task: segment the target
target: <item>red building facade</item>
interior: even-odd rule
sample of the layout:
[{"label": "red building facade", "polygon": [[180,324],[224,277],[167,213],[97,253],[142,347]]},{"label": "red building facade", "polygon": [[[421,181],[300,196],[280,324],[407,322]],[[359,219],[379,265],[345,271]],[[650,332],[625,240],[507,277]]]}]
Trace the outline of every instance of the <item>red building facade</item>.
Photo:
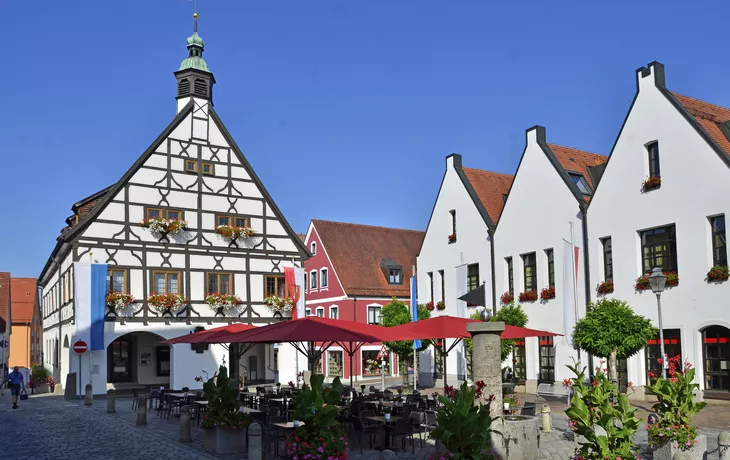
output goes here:
[{"label": "red building facade", "polygon": [[[307,314],[379,325],[381,308],[391,302],[394,297],[410,305],[410,294],[409,283],[424,234],[418,231],[316,220],[311,221],[304,243],[313,255],[304,264],[306,272],[306,287],[305,294]],[[376,358],[383,344],[364,344],[353,357],[352,369],[354,378],[380,377],[380,361]],[[339,376],[345,379],[350,377],[350,357],[338,347],[333,346],[326,352],[321,364],[323,373],[329,377]],[[398,375],[397,358],[390,353],[387,359],[386,375]]]}]

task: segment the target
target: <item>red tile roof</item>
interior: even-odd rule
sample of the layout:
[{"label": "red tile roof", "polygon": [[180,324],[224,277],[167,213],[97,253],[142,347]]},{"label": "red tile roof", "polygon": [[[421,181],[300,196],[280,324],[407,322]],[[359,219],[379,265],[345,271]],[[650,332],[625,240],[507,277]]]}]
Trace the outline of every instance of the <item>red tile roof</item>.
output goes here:
[{"label": "red tile roof", "polygon": [[12,323],[28,323],[32,322],[33,317],[36,293],[36,278],[11,278],[11,295]]},{"label": "red tile roof", "polygon": [[[317,220],[312,222],[329,257],[347,295],[389,297],[393,296],[406,297],[410,295],[408,281],[412,275],[412,266],[416,264],[416,258],[421,246],[425,233],[420,231]],[[383,259],[391,259],[403,267],[403,283],[399,285],[389,285],[380,267]]]},{"label": "red tile roof", "polygon": [[724,151],[726,154],[730,155],[730,142],[720,129],[717,123],[722,123],[730,121],[730,109],[712,104],[673,92],[671,93],[684,108],[693,116],[695,120],[712,138]]},{"label": "red tile roof", "polygon": [[0,272],[0,333],[5,333],[8,316],[8,312],[10,305],[10,294],[11,290],[10,273],[6,272]]},{"label": "red tile roof", "polygon": [[514,176],[505,174],[464,167],[463,170],[468,179],[493,222],[497,224],[504,206],[504,195],[508,195]]},{"label": "red tile roof", "polygon": [[582,173],[585,179],[592,189],[596,189],[587,167],[596,166],[605,163],[609,158],[606,156],[555,144],[549,143],[547,144],[562,166],[567,171],[573,171]]}]

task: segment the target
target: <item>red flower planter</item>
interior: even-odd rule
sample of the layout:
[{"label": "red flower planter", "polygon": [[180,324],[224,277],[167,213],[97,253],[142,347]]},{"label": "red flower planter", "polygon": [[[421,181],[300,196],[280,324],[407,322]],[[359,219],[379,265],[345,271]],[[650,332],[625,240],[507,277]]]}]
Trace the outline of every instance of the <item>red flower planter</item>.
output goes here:
[{"label": "red flower planter", "polygon": [[708,281],[713,282],[720,282],[728,280],[730,277],[730,271],[728,266],[723,266],[717,265],[713,266],[707,274]]},{"label": "red flower planter", "polygon": [[642,191],[645,192],[655,189],[659,188],[661,185],[661,178],[659,177],[654,176],[647,178],[642,184]]},{"label": "red flower planter", "polygon": [[606,294],[613,293],[614,291],[614,282],[611,280],[607,280],[602,282],[597,286],[597,292],[600,294]]},{"label": "red flower planter", "polygon": [[507,291],[500,297],[500,300],[503,305],[506,305],[510,304],[514,302],[514,296]]},{"label": "red flower planter", "polygon": [[547,288],[543,288],[540,294],[540,299],[544,301],[551,300],[549,299],[554,299],[556,295],[554,287],[545,287]]},{"label": "red flower planter", "polygon": [[536,301],[538,298],[538,294],[536,290],[530,290],[532,291],[528,291],[520,293],[518,298],[520,302],[525,302]]}]

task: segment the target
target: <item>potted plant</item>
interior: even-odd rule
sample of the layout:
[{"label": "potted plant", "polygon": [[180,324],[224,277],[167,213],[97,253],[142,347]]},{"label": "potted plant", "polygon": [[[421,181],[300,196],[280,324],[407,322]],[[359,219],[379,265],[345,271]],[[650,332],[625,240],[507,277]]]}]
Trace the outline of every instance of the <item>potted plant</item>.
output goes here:
[{"label": "potted plant", "polygon": [[288,385],[293,392],[296,388],[296,384],[293,381],[289,381],[288,384]]},{"label": "potted plant", "polygon": [[504,410],[508,410],[514,406],[516,406],[519,404],[519,400],[516,394],[507,394],[503,399]]},{"label": "potted plant", "polygon": [[720,282],[728,280],[730,277],[730,271],[728,266],[716,265],[711,268],[707,274],[707,278],[708,282]]},{"label": "potted plant", "polygon": [[147,301],[150,306],[162,315],[168,314],[172,316],[178,312],[187,305],[187,299],[182,294],[172,293],[167,294],[152,294],[148,297]]},{"label": "potted plant", "polygon": [[437,301],[436,308],[441,311],[445,310],[446,306],[445,307],[445,302],[442,300],[438,302]]},{"label": "potted plant", "polygon": [[613,280],[607,280],[598,284],[597,288],[597,292],[602,295],[608,294],[614,292],[614,284]]},{"label": "potted plant", "polygon": [[692,417],[706,406],[706,402],[695,402],[695,395],[699,389],[699,384],[694,383],[695,371],[689,362],[685,362],[683,370],[677,370],[678,357],[669,361],[668,378],[659,378],[652,384],[646,386],[657,398],[658,402],[651,408],[660,416],[657,423],[647,425],[649,440],[655,458],[673,458],[677,452],[684,451],[694,460],[701,460],[706,456],[707,442],[706,436],[697,433],[697,428],[691,424]]},{"label": "potted plant", "polygon": [[235,307],[242,304],[243,302],[238,296],[230,294],[224,294],[214,293],[207,296],[205,300],[211,309],[215,311],[215,316],[220,315],[225,316],[224,311]]},{"label": "potted plant", "polygon": [[392,412],[392,408],[390,407],[384,407],[383,410],[384,417],[385,421],[390,421]]},{"label": "potted plant", "polygon": [[525,302],[536,301],[538,298],[538,294],[536,290],[531,290],[520,293],[518,298],[520,302]]},{"label": "potted plant", "polygon": [[645,275],[641,276],[636,279],[635,288],[638,291],[645,290],[650,288],[649,280],[648,279],[648,275]]},{"label": "potted plant", "polygon": [[342,395],[343,387],[338,376],[334,380],[331,387],[323,388],[324,375],[311,375],[310,384],[304,388],[294,396],[293,406],[295,410],[293,418],[304,423],[289,434],[286,441],[286,459],[306,459],[310,460],[347,459],[347,439],[337,419],[338,411],[337,407]]},{"label": "potted plant", "polygon": [[657,176],[651,176],[642,182],[642,191],[645,192],[658,188],[661,186],[661,178]]},{"label": "potted plant", "polygon": [[249,425],[251,421],[250,416],[239,411],[239,394],[236,382],[230,380],[225,366],[221,365],[218,372],[203,385],[204,392],[208,401],[207,412],[203,415],[201,424],[205,431],[204,447],[206,451],[216,454],[240,453],[244,452],[244,443],[245,437],[241,431]]},{"label": "potted plant", "polygon": [[512,294],[508,291],[507,291],[501,295],[500,300],[503,306],[504,305],[508,305],[514,302],[514,295]]},{"label": "potted plant", "polygon": [[109,309],[117,313],[124,308],[128,306],[134,302],[134,298],[131,294],[126,294],[114,291],[110,291],[106,297],[106,304]]},{"label": "potted plant", "polygon": [[189,389],[187,386],[183,386],[185,387],[182,387],[183,397],[184,398],[186,399],[190,390]]},{"label": "potted plant", "polygon": [[281,384],[280,382],[276,382],[276,391],[278,395],[281,391]]},{"label": "potted plant", "polygon": [[555,288],[551,286],[542,289],[540,294],[540,298],[542,301],[546,301],[552,299],[554,299],[556,295]]}]

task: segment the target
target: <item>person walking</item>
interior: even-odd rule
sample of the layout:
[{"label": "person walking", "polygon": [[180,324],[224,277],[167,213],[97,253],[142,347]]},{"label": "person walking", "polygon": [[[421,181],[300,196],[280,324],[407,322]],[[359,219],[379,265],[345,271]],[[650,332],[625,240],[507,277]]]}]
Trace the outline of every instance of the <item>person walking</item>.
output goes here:
[{"label": "person walking", "polygon": [[13,405],[13,409],[18,409],[18,401],[21,389],[25,389],[24,379],[23,374],[19,371],[19,367],[15,366],[12,372],[8,374],[8,381],[11,392]]}]

